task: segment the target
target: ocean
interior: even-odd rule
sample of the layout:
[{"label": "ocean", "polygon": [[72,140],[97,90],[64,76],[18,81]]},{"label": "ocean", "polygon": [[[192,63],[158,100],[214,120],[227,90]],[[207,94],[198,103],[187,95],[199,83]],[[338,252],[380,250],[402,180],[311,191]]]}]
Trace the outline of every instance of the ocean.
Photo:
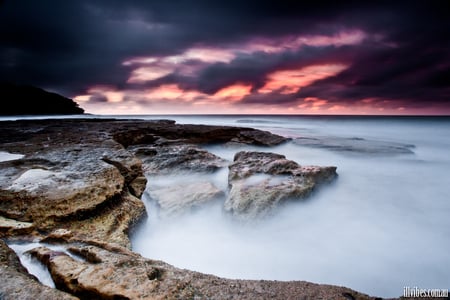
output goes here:
[{"label": "ocean", "polygon": [[[235,153],[242,150],[253,150],[280,153],[302,165],[337,165],[338,178],[332,183],[322,186],[305,201],[291,201],[280,207],[270,218],[247,224],[236,222],[223,212],[220,204],[211,205],[179,218],[159,218],[155,204],[145,195],[143,199],[148,209],[148,219],[138,227],[132,238],[133,250],[148,258],[162,260],[175,266],[229,278],[281,280],[302,280],[320,283],[346,286],[370,295],[385,297],[397,297],[402,295],[404,287],[435,288],[450,288],[450,184],[450,117],[375,117],[353,116],[263,116],[245,115],[221,116],[217,115],[201,116],[174,115],[170,116],[101,116],[108,117],[149,119],[172,119],[184,124],[204,124],[252,127],[292,138],[291,142],[271,148],[206,146],[209,151],[231,161]],[[227,168],[210,176],[218,187],[226,189]],[[173,176],[164,178],[149,178],[149,184],[163,181],[168,185],[181,179]]]}]

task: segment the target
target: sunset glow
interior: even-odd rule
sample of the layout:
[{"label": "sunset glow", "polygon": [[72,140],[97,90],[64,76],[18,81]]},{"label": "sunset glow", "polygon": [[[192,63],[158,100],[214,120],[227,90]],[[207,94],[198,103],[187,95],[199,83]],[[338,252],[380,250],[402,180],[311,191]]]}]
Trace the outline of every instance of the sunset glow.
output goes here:
[{"label": "sunset glow", "polygon": [[258,92],[264,93],[273,92],[278,90],[282,94],[293,94],[299,91],[301,87],[303,87],[312,84],[314,81],[335,75],[347,68],[345,65],[335,64],[337,65],[318,65],[306,67],[299,70],[293,70],[277,71],[268,75],[268,81]]},{"label": "sunset glow", "polygon": [[[1,80],[40,86],[72,98],[89,113],[114,112],[118,114],[139,113],[233,113],[330,114],[450,114],[450,85],[448,81],[450,54],[447,47],[449,20],[440,6],[423,2],[404,5],[400,3],[336,3],[332,5],[320,5],[299,1],[286,3],[260,3],[254,7],[248,3],[229,1],[215,3],[190,1],[175,4],[161,1],[105,2],[94,0],[87,6],[80,2],[54,4],[55,15],[37,4],[23,17],[23,8],[14,1],[4,1],[5,12],[0,20],[4,33],[0,48]],[[42,14],[38,26],[33,18]],[[39,39],[39,43],[33,46],[34,39]],[[73,17],[78,21],[69,22]]]},{"label": "sunset glow", "polygon": [[242,99],[251,93],[252,85],[247,85],[238,84],[230,86],[229,86],[222,89],[215,93],[214,97],[220,99],[232,101],[238,101]]}]

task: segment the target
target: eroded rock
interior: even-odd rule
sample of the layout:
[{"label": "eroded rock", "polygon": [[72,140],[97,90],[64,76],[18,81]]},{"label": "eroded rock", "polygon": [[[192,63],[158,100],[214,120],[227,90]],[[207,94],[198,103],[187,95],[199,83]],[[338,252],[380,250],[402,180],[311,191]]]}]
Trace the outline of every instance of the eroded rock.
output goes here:
[{"label": "eroded rock", "polygon": [[190,182],[160,187],[154,187],[150,186],[148,190],[149,196],[157,202],[160,208],[160,214],[164,217],[170,216],[171,217],[177,216],[192,210],[224,196],[224,192],[219,189],[210,182],[199,181],[197,182]]},{"label": "eroded rock", "polygon": [[29,164],[26,159],[22,165],[20,161],[0,163],[0,173],[4,174],[5,180],[0,181],[0,213],[11,218],[23,221],[42,221],[50,217],[56,218],[75,214],[79,211],[84,211],[92,209],[121,192],[125,182],[123,177],[115,166],[110,165],[100,160],[105,149],[94,147],[84,151],[71,152],[72,148],[68,146],[63,149],[54,149],[41,152],[27,156],[37,156],[35,160],[40,159],[40,163],[33,163],[33,158]]},{"label": "eroded rock", "polygon": [[[127,148],[134,153],[142,160],[142,167],[146,175],[152,179],[148,185],[147,190],[151,199],[157,202],[159,209],[159,213],[161,217],[174,217],[190,211],[212,201],[224,196],[224,191],[220,190],[211,182],[201,175],[214,173],[227,165],[227,161],[209,152],[194,145],[162,143],[154,146],[135,146]],[[160,180],[168,175],[176,176],[178,180]]]},{"label": "eroded rock", "polygon": [[[187,151],[186,156],[179,155],[171,162],[150,163],[149,173],[188,170],[206,174],[224,166],[224,161],[203,151],[192,144],[233,143],[260,145],[276,145],[288,139],[253,129],[216,126],[178,125],[171,121],[156,121],[78,120],[39,120],[2,123],[0,134],[0,151],[24,154],[23,158],[0,162],[0,176],[5,179],[0,182],[0,214],[5,220],[6,235],[17,238],[23,233],[20,228],[34,231],[29,237],[50,243],[61,243],[71,252],[83,258],[77,261],[65,253],[42,248],[30,251],[47,266],[58,288],[83,299],[335,299],[342,299],[343,295],[351,295],[358,299],[371,298],[346,288],[301,282],[231,280],[175,268],[165,263],[146,259],[130,251],[128,234],[132,226],[145,214],[143,203],[138,198],[143,192],[146,181],[143,175],[140,154],[144,160],[161,154],[151,152],[154,147],[173,153]],[[262,161],[258,155],[241,153],[230,168],[230,184],[237,194],[229,199],[232,203],[244,195],[248,185],[261,187],[274,196],[268,200],[278,202],[305,189],[335,175],[335,168],[301,167],[279,156],[266,157]],[[21,267],[14,253],[0,239],[0,299],[77,299],[66,293],[41,285]],[[184,209],[201,200],[219,193],[206,183],[210,192],[184,203],[160,202],[177,211],[180,206]],[[285,186],[288,192],[276,191],[289,180],[293,183]],[[138,148],[146,149],[147,153],[134,154]],[[299,182],[304,185],[289,190]],[[194,186],[184,186],[185,193]],[[270,202],[259,207],[269,207]],[[254,213],[260,216],[261,209]]]},{"label": "eroded rock", "polygon": [[223,144],[231,141],[245,144],[265,146],[272,146],[280,144],[290,139],[264,131],[258,130],[250,128],[223,126],[176,124],[172,121],[164,120],[155,122],[150,126],[145,126],[145,124],[140,128],[134,128],[131,130],[119,130],[114,133],[114,138],[126,148],[132,145],[136,145],[156,143],[162,139],[172,141],[176,141],[187,144]]},{"label": "eroded rock", "polygon": [[73,300],[79,299],[72,295],[40,284],[36,278],[28,273],[26,269],[21,265],[19,260],[14,251],[9,248],[4,241],[0,239],[0,272],[1,276],[0,285],[0,299],[5,300],[13,300],[22,299],[27,300],[50,299]]},{"label": "eroded rock", "polygon": [[310,195],[311,193],[318,184],[333,179],[336,175],[336,167],[302,166],[293,161],[285,159],[285,156],[273,153],[259,152],[249,152],[243,151],[236,154],[234,158],[234,162],[229,166],[229,176],[230,192],[224,204],[224,209],[236,217],[243,220],[251,220],[263,217],[268,215],[283,201],[290,199],[303,199]]},{"label": "eroded rock", "polygon": [[[56,122],[49,124],[43,120],[38,132],[24,125],[20,134],[9,142],[3,137],[2,147],[9,149],[19,149],[26,156],[16,160],[0,162],[0,175],[5,179],[0,182],[0,215],[19,224],[30,223],[29,228],[44,231],[61,228],[73,230],[73,239],[86,240],[104,240],[129,247],[128,229],[146,212],[142,202],[136,198],[141,196],[145,188],[146,182],[141,165],[141,161],[108,135],[88,126],[94,124],[84,124],[78,125],[68,121],[65,127]],[[2,230],[4,236],[23,233],[25,229],[12,228]]]},{"label": "eroded rock", "polygon": [[[32,232],[38,236],[59,229],[66,229],[74,233],[70,239],[88,241],[105,241],[129,247],[128,231],[145,213],[144,207],[139,198],[147,185],[143,169],[148,173],[167,174],[173,172],[212,172],[226,165],[225,161],[197,147],[191,143],[210,143],[227,142],[233,139],[245,142],[266,145],[284,142],[284,138],[268,133],[246,128],[193,125],[179,125],[167,120],[147,121],[80,119],[66,119],[64,120],[42,120],[10,121],[2,122],[2,130],[0,134],[0,151],[11,153],[21,153],[24,157],[0,162],[0,175],[3,179],[0,183],[0,215],[8,220],[8,224],[2,227],[2,234],[6,236]],[[136,146],[149,149],[141,153],[145,162],[143,167],[140,158],[130,151]],[[155,155],[148,155],[154,148],[159,150]],[[201,197],[194,197],[201,202],[205,200]]]},{"label": "eroded rock", "polygon": [[22,222],[7,218],[0,216],[0,237],[15,235],[30,234],[33,230],[34,228],[33,223],[27,222]]},{"label": "eroded rock", "polygon": [[205,150],[193,145],[178,144],[176,145],[171,145],[147,147],[138,147],[130,149],[132,151],[142,160],[143,165],[143,169],[146,175],[158,175],[184,173],[211,173],[227,165],[227,161]]},{"label": "eroded rock", "polygon": [[97,299],[270,299],[344,299],[343,295],[350,295],[357,299],[374,299],[368,296],[351,290],[347,288],[327,285],[320,285],[307,282],[297,281],[286,282],[258,280],[233,280],[176,268],[163,262],[146,259],[136,254],[124,250],[120,252],[114,252],[94,246],[79,246],[75,245],[70,247],[70,250],[82,255],[86,258],[91,257],[85,261],[76,260],[64,253],[55,251],[42,247],[34,249],[30,252],[48,267],[57,287],[82,298]]}]

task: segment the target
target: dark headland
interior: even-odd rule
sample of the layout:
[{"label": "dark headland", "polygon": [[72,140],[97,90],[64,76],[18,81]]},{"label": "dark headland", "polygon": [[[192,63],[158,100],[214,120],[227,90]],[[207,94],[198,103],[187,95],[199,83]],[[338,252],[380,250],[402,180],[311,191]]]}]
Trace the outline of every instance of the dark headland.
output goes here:
[{"label": "dark headland", "polygon": [[3,101],[0,115],[6,116],[11,115],[62,115],[83,114],[84,110],[78,106],[78,104],[71,99],[65,97],[58,94],[49,92],[37,87],[26,85],[21,85],[10,83],[4,83],[0,82],[0,96]]}]

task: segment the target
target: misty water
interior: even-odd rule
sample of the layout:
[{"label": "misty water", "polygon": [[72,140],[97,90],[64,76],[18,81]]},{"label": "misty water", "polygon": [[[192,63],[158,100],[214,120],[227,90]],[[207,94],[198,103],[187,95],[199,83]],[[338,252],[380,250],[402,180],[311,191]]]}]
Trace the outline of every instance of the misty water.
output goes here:
[{"label": "misty water", "polygon": [[[158,208],[146,193],[143,197],[149,216],[132,238],[133,249],[148,258],[159,259],[179,267],[230,278],[286,280],[302,280],[344,286],[372,295],[387,297],[400,296],[405,286],[427,288],[449,288],[450,276],[450,217],[450,154],[450,118],[388,118],[332,117],[170,116],[160,118],[176,119],[178,123],[229,125],[253,127],[294,138],[293,142],[271,148],[234,148],[211,145],[205,149],[231,161],[235,152],[247,149],[280,153],[302,165],[336,165],[339,176],[333,183],[322,187],[306,201],[291,202],[283,206],[271,217],[265,220],[248,224],[239,223],[223,213],[220,201],[190,214],[175,218],[163,218],[158,215]],[[149,178],[149,184],[173,184],[187,179],[179,176]],[[211,175],[213,182],[220,188],[226,188],[227,169]]]},{"label": "misty water", "polygon": [[[406,118],[247,116],[99,116],[91,115],[78,117],[105,118],[173,119],[180,123],[243,126],[257,128],[293,138],[292,142],[272,148],[208,146],[206,149],[230,161],[236,152],[242,150],[254,150],[280,153],[302,165],[336,165],[339,176],[332,184],[323,186],[306,201],[291,202],[279,208],[271,218],[243,225],[223,213],[221,201],[216,201],[190,214],[171,218],[161,217],[153,200],[145,193],[143,197],[149,216],[132,237],[133,250],[149,258],[162,260],[175,266],[229,278],[285,280],[300,280],[344,286],[372,295],[387,297],[401,296],[404,286],[427,288],[449,288],[450,276],[450,187],[450,154],[450,118]],[[206,178],[222,189],[226,191],[228,170],[225,168],[216,173],[197,178],[193,176],[174,175],[149,178],[149,185],[160,186]],[[46,269],[25,253],[38,244],[12,244],[13,249],[20,255],[23,264],[45,284],[53,285]],[[22,155],[1,152],[0,160],[18,159]]]},{"label": "misty water", "polygon": [[54,251],[62,252],[69,256],[78,261],[84,261],[83,259],[71,253],[63,246],[44,243],[34,242],[29,242],[7,241],[8,245],[17,255],[22,265],[27,269],[28,273],[33,275],[43,284],[50,287],[55,288],[55,284],[47,267],[45,266],[30,254],[29,255],[28,251],[39,247],[45,247]]}]

